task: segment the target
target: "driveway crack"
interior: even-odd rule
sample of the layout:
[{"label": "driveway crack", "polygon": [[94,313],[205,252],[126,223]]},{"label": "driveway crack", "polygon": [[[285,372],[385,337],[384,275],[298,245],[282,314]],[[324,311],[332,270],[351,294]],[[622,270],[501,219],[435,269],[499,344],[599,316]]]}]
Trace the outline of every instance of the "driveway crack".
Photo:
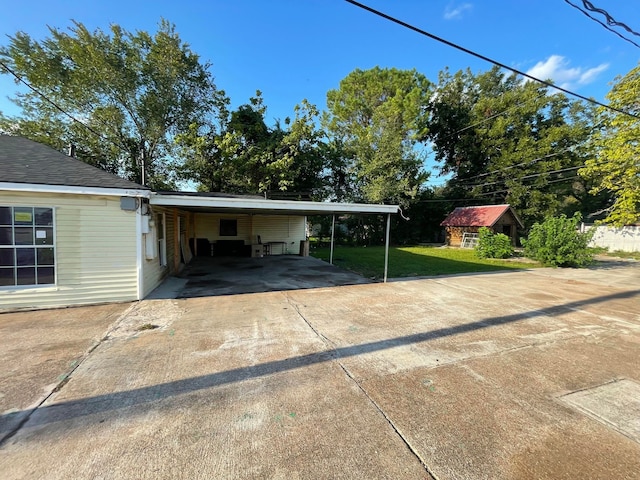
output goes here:
[{"label": "driveway crack", "polygon": [[23,415],[19,422],[5,434],[0,437],[0,448],[10,439],[17,434],[30,419],[35,412],[55,394],[59,392],[70,380],[72,375],[89,357],[98,347],[108,340],[110,335],[120,324],[140,303],[135,303],[129,307],[111,324],[103,335],[87,349],[87,351],[77,360],[73,362],[72,367],[60,376],[58,381],[44,397],[28,410],[22,411]]},{"label": "driveway crack", "polygon": [[300,310],[298,305],[293,301],[285,291],[284,295],[288,304],[296,311],[299,316],[305,323],[324,344],[327,350],[345,374],[358,388],[370,403],[382,416],[411,453],[420,463],[426,471],[434,480],[438,480],[437,476],[428,466],[417,450],[405,436],[399,428],[390,417],[368,392],[362,384],[349,370],[341,360],[341,358],[337,352],[337,346],[327,337],[320,332],[305,316]]}]

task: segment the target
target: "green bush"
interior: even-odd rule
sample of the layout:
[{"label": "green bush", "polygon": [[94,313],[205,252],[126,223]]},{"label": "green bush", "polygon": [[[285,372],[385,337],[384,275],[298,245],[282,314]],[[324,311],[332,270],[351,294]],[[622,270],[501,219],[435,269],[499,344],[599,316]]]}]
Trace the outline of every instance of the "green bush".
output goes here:
[{"label": "green bush", "polygon": [[583,267],[592,263],[594,252],[587,246],[594,233],[593,229],[583,233],[579,232],[578,225],[582,218],[579,212],[569,219],[566,215],[547,218],[544,222],[534,224],[526,240],[523,239],[524,255],[548,266],[573,267]]},{"label": "green bush", "polygon": [[476,255],[480,258],[507,258],[512,256],[514,250],[509,237],[501,233],[497,234],[493,233],[488,227],[481,227],[479,230],[479,237],[478,243],[475,248]]}]

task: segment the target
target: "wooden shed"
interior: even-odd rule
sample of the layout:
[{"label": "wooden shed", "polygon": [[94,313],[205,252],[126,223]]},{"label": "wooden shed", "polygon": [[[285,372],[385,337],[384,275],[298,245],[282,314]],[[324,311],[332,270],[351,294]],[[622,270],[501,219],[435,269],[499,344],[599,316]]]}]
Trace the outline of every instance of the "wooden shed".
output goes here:
[{"label": "wooden shed", "polygon": [[465,233],[477,233],[481,227],[486,227],[490,229],[495,233],[502,233],[511,238],[513,245],[517,240],[517,229],[525,227],[513,209],[507,204],[502,205],[491,205],[467,207],[458,207],[452,212],[441,222],[441,226],[445,227],[446,239],[446,243],[451,246],[461,246],[462,240]]}]

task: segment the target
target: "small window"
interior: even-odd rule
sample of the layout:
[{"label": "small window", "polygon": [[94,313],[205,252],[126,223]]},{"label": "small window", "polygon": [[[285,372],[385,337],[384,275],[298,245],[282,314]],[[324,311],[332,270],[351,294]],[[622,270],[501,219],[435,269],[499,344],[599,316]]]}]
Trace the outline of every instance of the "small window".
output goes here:
[{"label": "small window", "polygon": [[0,288],[5,287],[55,284],[55,233],[53,208],[0,206]]},{"label": "small window", "polygon": [[237,236],[237,219],[220,219],[220,236]]}]

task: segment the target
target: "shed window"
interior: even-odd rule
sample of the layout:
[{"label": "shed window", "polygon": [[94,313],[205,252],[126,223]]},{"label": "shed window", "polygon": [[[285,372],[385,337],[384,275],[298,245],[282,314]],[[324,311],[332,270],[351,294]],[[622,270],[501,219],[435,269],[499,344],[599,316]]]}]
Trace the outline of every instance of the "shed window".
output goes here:
[{"label": "shed window", "polygon": [[53,208],[30,207],[16,206],[0,206],[0,288],[12,286],[47,285],[55,284],[55,232]]},{"label": "shed window", "polygon": [[220,219],[220,236],[237,236],[237,219]]}]

